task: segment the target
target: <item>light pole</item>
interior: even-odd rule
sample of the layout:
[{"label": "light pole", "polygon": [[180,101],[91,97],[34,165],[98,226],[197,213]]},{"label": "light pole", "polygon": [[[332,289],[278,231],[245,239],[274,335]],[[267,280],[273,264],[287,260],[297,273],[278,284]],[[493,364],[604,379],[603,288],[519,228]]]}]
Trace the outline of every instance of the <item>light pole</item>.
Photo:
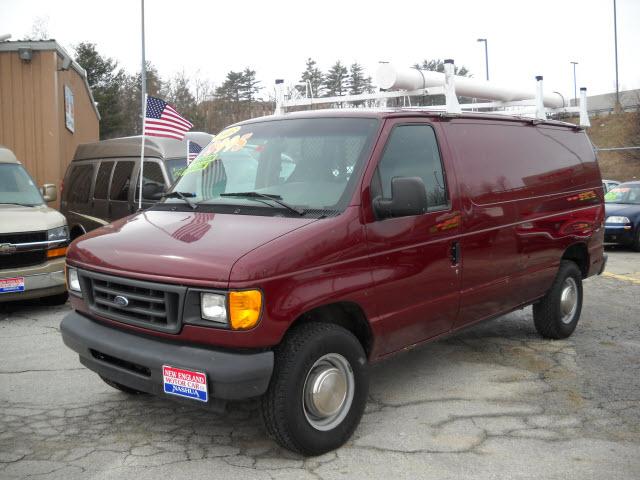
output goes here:
[{"label": "light pole", "polygon": [[488,53],[488,46],[487,39],[485,38],[480,38],[476,40],[479,42],[484,42],[485,52],[486,77],[487,82],[489,79],[489,74]]},{"label": "light pole", "polygon": [[576,65],[579,63],[577,62],[572,61],[570,62],[573,66],[574,88],[574,106],[577,106],[577,97],[576,78]]},{"label": "light pole", "polygon": [[619,90],[618,67],[618,59],[617,36],[617,17],[616,4],[616,0],[613,0],[614,25],[614,37],[615,59],[615,70],[616,82],[615,80],[616,88],[616,103],[615,108],[618,109],[620,108],[619,97]]}]

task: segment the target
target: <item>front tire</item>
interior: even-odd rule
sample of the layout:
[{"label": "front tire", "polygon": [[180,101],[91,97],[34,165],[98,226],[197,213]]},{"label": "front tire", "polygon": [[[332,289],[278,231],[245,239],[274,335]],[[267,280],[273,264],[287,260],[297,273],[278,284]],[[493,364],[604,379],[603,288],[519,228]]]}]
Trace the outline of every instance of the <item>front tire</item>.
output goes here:
[{"label": "front tire", "polygon": [[349,439],[359,423],[365,408],[369,382],[367,357],[361,344],[351,332],[337,325],[313,322],[296,327],[288,333],[280,346],[276,349],[274,371],[268,390],[261,400],[261,411],[267,431],[282,447],[309,456],[320,455],[341,446]]},{"label": "front tire", "polygon": [[552,286],[543,299],[533,305],[533,311],[534,323],[537,330],[544,338],[561,339],[569,337],[576,328],[581,312],[583,297],[582,274],[576,263],[566,260],[562,260],[558,273]]}]

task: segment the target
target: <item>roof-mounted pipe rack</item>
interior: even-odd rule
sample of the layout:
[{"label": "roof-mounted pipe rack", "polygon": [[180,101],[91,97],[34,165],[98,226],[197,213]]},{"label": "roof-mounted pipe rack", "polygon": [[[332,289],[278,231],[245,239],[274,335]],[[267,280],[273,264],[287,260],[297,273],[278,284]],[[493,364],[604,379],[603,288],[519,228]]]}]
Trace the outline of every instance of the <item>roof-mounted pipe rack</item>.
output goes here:
[{"label": "roof-mounted pipe rack", "polygon": [[[580,113],[580,127],[590,127],[587,109],[586,89],[581,88],[580,105],[572,107],[567,105],[563,96],[559,92],[543,93],[543,76],[536,76],[536,90],[522,89],[474,78],[455,75],[455,64],[451,58],[444,61],[444,73],[422,70],[415,68],[396,69],[392,64],[385,62],[379,63],[376,80],[379,89],[377,93],[316,98],[286,99],[284,93],[284,86],[282,80],[276,80],[276,116],[284,113],[288,107],[307,106],[322,104],[335,104],[343,108],[351,103],[375,102],[379,106],[386,106],[386,100],[392,98],[444,95],[446,102],[442,105],[411,107],[404,107],[405,109],[439,111],[446,116],[457,116],[463,111],[489,111],[494,114],[518,115],[531,118],[536,123],[546,121],[548,114]],[[475,102],[459,104],[458,96],[473,98]],[[475,99],[483,99],[481,104]]]}]

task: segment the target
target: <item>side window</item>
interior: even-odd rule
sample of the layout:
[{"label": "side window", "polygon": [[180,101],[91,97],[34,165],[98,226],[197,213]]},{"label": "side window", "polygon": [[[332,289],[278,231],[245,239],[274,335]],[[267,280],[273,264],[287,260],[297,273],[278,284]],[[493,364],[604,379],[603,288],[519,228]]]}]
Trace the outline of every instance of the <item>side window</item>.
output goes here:
[{"label": "side window", "polygon": [[[152,196],[164,192],[165,183],[161,167],[158,163],[150,161],[145,161],[143,169],[143,198],[155,198]],[[135,198],[137,199],[139,195],[139,179],[136,183],[136,189]]]},{"label": "side window", "polygon": [[94,199],[107,199],[109,184],[111,173],[114,164],[113,160],[108,162],[101,162],[96,178],[94,190]]},{"label": "side window", "polygon": [[420,177],[425,185],[429,210],[442,208],[448,206],[448,199],[442,165],[434,130],[430,125],[402,125],[397,127],[392,131],[372,185],[372,190],[374,198],[380,195],[384,198],[391,198],[391,180],[395,177]]},{"label": "side window", "polygon": [[68,201],[74,203],[83,203],[88,202],[91,187],[93,171],[93,164],[76,165],[71,172],[69,185],[65,185],[65,189],[68,193]]},{"label": "side window", "polygon": [[116,164],[113,175],[110,192],[110,200],[127,201],[131,182],[131,178],[134,162],[130,161],[120,161]]}]

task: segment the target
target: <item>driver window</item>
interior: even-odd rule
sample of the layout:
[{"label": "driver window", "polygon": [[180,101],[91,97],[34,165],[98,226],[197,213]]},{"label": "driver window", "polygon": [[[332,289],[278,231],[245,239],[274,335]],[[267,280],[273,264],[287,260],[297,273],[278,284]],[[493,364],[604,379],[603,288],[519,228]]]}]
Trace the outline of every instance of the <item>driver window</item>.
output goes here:
[{"label": "driver window", "polygon": [[372,199],[381,196],[385,198],[391,198],[391,179],[395,177],[420,177],[425,184],[429,211],[448,207],[448,198],[441,161],[434,131],[430,125],[401,125],[393,129],[371,185]]},{"label": "driver window", "polygon": [[[160,165],[155,162],[149,162],[145,161],[143,169],[143,198],[148,199],[157,200],[159,195],[164,192],[165,187],[165,183],[162,171]],[[139,198],[139,181],[136,181],[136,187],[135,198]]]}]

